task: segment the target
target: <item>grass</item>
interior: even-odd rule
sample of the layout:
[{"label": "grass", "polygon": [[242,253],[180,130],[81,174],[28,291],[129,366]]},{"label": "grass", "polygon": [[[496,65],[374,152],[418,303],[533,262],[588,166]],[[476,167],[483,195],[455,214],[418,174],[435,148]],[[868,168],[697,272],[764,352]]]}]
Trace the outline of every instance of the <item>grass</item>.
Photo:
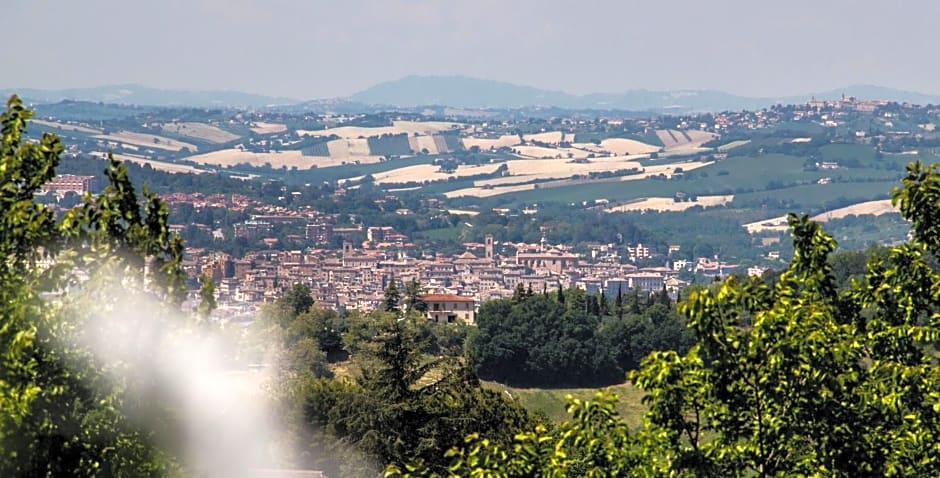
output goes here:
[{"label": "grass", "polygon": [[834,183],[825,185],[811,184],[766,191],[760,191],[736,195],[731,204],[732,207],[745,207],[752,206],[764,200],[778,201],[789,200],[798,205],[807,213],[821,212],[829,202],[838,201],[847,204],[875,199],[882,199],[888,197],[892,188],[898,184],[896,180],[884,181],[849,183]]},{"label": "grass", "polygon": [[462,231],[467,227],[462,225],[444,228],[432,229],[416,232],[414,236],[430,240],[458,240]]},{"label": "grass", "polygon": [[[567,395],[584,400],[592,399],[600,389],[590,388],[555,389],[537,388],[519,388],[506,386],[493,381],[482,381],[483,387],[494,390],[506,392],[519,402],[530,411],[542,411],[554,424],[570,419],[567,409]],[[607,387],[618,396],[617,410],[626,423],[632,428],[637,428],[641,426],[643,417],[647,410],[646,406],[641,402],[645,393],[629,382]],[[354,378],[359,372],[358,368],[351,360],[331,364],[330,367],[337,378]]]},{"label": "grass", "polygon": [[[586,388],[566,389],[522,388],[509,387],[495,382],[483,381],[484,386],[488,388],[507,392],[529,410],[544,412],[547,417],[555,423],[560,423],[571,418],[566,410],[567,404],[566,396],[570,395],[574,398],[585,400],[592,399],[599,389]],[[617,410],[630,427],[636,428],[642,425],[642,419],[647,409],[641,402],[644,392],[627,382],[622,384],[609,387],[618,397]]]}]

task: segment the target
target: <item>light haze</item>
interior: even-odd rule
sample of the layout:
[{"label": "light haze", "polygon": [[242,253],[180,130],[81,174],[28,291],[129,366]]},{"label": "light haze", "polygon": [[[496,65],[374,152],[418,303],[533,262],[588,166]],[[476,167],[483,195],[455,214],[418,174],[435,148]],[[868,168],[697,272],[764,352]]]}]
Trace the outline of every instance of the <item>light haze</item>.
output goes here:
[{"label": "light haze", "polygon": [[3,8],[5,42],[0,53],[4,73],[0,88],[67,88],[132,83],[161,88],[231,90],[304,99],[346,96],[380,82],[410,75],[464,75],[574,93],[621,92],[632,89],[716,89],[747,96],[794,95],[863,83],[936,94],[939,63],[934,61],[936,20],[940,19],[940,2],[925,0],[899,2],[794,0],[782,1],[673,1],[429,0],[335,1],[275,0],[5,0]]}]

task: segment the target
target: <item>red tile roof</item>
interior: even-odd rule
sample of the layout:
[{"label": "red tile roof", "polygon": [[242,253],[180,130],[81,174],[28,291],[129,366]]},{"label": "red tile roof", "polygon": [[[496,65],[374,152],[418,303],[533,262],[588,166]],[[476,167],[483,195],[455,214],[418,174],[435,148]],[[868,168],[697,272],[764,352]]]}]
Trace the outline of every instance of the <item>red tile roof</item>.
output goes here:
[{"label": "red tile roof", "polygon": [[476,302],[472,297],[466,297],[453,294],[427,294],[422,296],[423,300],[427,302]]}]

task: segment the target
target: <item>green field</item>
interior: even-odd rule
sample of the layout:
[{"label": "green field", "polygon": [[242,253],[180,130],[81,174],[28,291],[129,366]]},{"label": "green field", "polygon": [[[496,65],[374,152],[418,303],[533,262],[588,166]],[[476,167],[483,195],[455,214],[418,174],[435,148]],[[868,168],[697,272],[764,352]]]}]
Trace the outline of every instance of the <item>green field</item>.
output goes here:
[{"label": "green field", "polygon": [[[484,381],[484,386],[493,389],[508,392],[511,397],[518,400],[528,409],[534,411],[543,411],[554,423],[559,423],[570,418],[566,410],[567,404],[566,395],[583,400],[590,399],[597,393],[598,389],[583,388],[575,389],[560,389],[520,388],[510,387],[494,382]],[[618,397],[617,410],[631,428],[636,428],[642,425],[642,419],[647,409],[641,402],[644,392],[628,382],[623,384],[609,387]]]},{"label": "green field", "polygon": [[[753,192],[736,195],[731,204],[732,207],[756,207],[764,200],[781,201],[788,201],[802,208],[800,212],[811,213],[823,212],[822,210],[875,199],[884,199],[890,196],[891,189],[899,184],[897,180],[850,183],[835,183],[823,185],[815,184],[798,186],[774,190]],[[832,202],[845,202],[840,205],[826,204]]]},{"label": "green field", "polygon": [[462,225],[458,226],[446,228],[432,229],[422,231],[415,233],[415,238],[422,238],[430,240],[451,240],[455,241],[459,239],[461,232],[467,227]]}]

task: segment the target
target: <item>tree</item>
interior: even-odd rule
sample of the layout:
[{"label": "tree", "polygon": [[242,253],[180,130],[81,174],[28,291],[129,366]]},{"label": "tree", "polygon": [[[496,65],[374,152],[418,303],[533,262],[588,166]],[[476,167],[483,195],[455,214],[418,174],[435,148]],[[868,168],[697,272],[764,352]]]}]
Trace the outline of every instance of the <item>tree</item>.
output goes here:
[{"label": "tree", "polygon": [[[449,357],[432,359],[424,355],[425,344],[420,341],[416,321],[389,313],[375,313],[367,320],[374,325],[373,333],[354,356],[361,373],[349,386],[331,385],[324,381],[311,382],[305,396],[305,420],[329,431],[328,441],[341,443],[337,450],[353,449],[380,465],[419,462],[437,473],[445,473],[449,460],[440,451],[460,444],[465,436],[474,431],[483,430],[497,442],[509,445],[514,433],[534,425],[534,420],[519,404],[509,401],[499,392],[483,389],[471,371],[458,360]],[[369,460],[360,460],[367,468],[349,469],[340,465],[348,460],[341,452],[318,465],[332,476],[368,476],[376,473],[368,468]]]},{"label": "tree", "polygon": [[276,303],[280,306],[285,307],[289,312],[287,320],[292,320],[298,316],[309,311],[315,302],[311,295],[311,290],[306,284],[296,283],[291,288],[286,295],[277,299]]},{"label": "tree", "polygon": [[605,316],[609,314],[609,306],[607,298],[605,292],[601,291],[598,298],[599,304],[599,316]]},{"label": "tree", "polygon": [[584,291],[574,288],[563,292],[564,302],[560,302],[555,294],[539,294],[519,300],[511,299],[496,300],[483,303],[477,315],[477,328],[466,343],[466,354],[475,370],[482,378],[522,386],[550,386],[610,384],[622,381],[623,375],[598,335],[601,318],[587,312],[587,299]]},{"label": "tree", "polygon": [[416,278],[414,278],[405,285],[405,303],[408,311],[415,311],[421,313],[427,312],[427,304],[422,297],[423,293],[423,288]]},{"label": "tree", "polygon": [[200,296],[200,302],[197,311],[197,316],[200,321],[207,321],[213,310],[217,309],[217,305],[214,293],[215,289],[213,281],[211,277],[205,274],[200,276],[200,282],[201,286],[199,294]]},{"label": "tree", "polygon": [[388,284],[385,290],[384,297],[384,306],[383,308],[385,312],[398,312],[401,301],[401,294],[399,290],[394,276],[391,276]]},{"label": "tree", "polygon": [[514,289],[512,300],[515,304],[516,303],[520,302],[526,298],[526,292],[524,284],[521,282],[519,282]]},{"label": "tree", "polygon": [[586,406],[598,412],[583,414],[585,404],[571,403],[576,419],[556,436],[540,430],[518,436],[512,450],[470,436],[466,447],[448,452],[455,458],[450,471],[458,476],[503,469],[502,476],[562,476],[575,465],[591,476],[938,476],[940,466],[940,367],[932,349],[940,337],[940,274],[927,258],[940,252],[940,177],[935,168],[911,163],[901,188],[894,189],[893,202],[913,226],[913,240],[870,258],[864,276],[839,290],[828,258],[836,242],[808,217],[789,216],[794,238],[794,258],[773,287],[758,278],[730,277],[708,288],[695,289],[678,307],[698,341],[687,353],[653,352],[630,378],[648,394],[643,401],[650,407],[642,429],[631,435],[608,409],[606,396]]},{"label": "tree", "polygon": [[615,301],[615,308],[618,318],[623,319],[624,310],[624,306],[622,290],[622,285],[618,283],[618,288],[617,295]]}]

